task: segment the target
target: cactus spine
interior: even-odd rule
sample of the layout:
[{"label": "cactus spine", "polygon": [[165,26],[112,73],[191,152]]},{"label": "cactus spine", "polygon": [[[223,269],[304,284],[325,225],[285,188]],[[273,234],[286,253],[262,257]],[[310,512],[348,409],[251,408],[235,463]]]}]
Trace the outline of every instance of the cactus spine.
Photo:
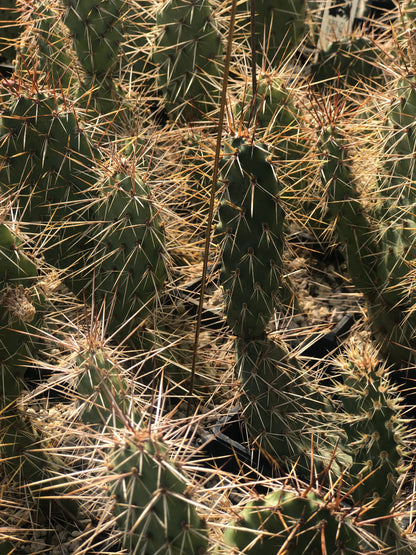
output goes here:
[{"label": "cactus spine", "polygon": [[123,40],[123,29],[122,16],[125,5],[124,0],[103,0],[98,2],[81,0],[62,0],[65,10],[64,21],[70,32],[74,49],[84,73],[84,77],[81,86],[80,93],[83,97],[87,108],[92,108],[98,116],[107,116],[113,122],[124,125],[126,120],[125,97],[121,89],[116,82],[119,57]]}]

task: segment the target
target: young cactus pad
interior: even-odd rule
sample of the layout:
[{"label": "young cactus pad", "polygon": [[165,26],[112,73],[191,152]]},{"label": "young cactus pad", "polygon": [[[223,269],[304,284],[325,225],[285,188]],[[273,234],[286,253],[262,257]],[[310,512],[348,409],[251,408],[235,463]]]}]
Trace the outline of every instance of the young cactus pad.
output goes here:
[{"label": "young cactus pad", "polygon": [[224,190],[219,211],[220,222],[217,229],[219,237],[223,239],[222,254],[221,284],[224,291],[226,320],[235,335],[244,338],[256,338],[264,336],[267,326],[276,304],[279,291],[283,244],[283,224],[284,214],[279,202],[279,185],[272,166],[267,160],[268,153],[264,147],[247,143],[242,139],[235,139],[225,148],[226,156],[223,168]]},{"label": "young cactus pad", "polygon": [[219,81],[220,73],[218,65],[222,54],[222,45],[220,37],[212,18],[210,5],[207,0],[197,0],[190,2],[186,0],[168,0],[157,14],[157,24],[159,28],[159,35],[153,58],[158,67],[159,74],[158,83],[165,97],[167,110],[175,117],[179,114],[184,120],[192,120],[212,110],[219,98]]},{"label": "young cactus pad", "polygon": [[[341,361],[341,372],[343,383],[337,393],[343,404],[345,421],[343,427],[347,435],[346,443],[351,452],[353,463],[347,472],[354,488],[351,494],[356,505],[363,503],[368,504],[364,512],[364,519],[381,518],[392,510],[397,490],[397,482],[400,473],[399,469],[404,451],[404,421],[401,419],[396,389],[391,384],[385,367],[367,347],[362,353],[356,349],[348,351],[347,358]],[[389,521],[383,523],[388,527]]]},{"label": "young cactus pad", "polygon": [[3,112],[0,124],[3,137],[0,147],[0,190],[7,195],[16,196],[15,208],[19,218],[32,235],[37,235],[47,262],[61,269],[71,268],[70,272],[84,268],[85,262],[82,255],[88,231],[89,209],[91,201],[90,193],[97,181],[97,172],[92,169],[98,153],[80,127],[74,112],[59,104],[57,96],[40,93],[36,95],[22,93],[11,99],[7,109]]},{"label": "young cactus pad", "polygon": [[122,328],[125,335],[151,313],[156,304],[159,292],[167,277],[166,256],[163,231],[159,217],[152,203],[149,190],[145,183],[137,176],[120,173],[113,177],[102,191],[102,196],[96,209],[95,218],[97,222],[97,231],[96,235],[99,239],[94,256],[95,277],[91,285],[97,306],[103,302],[109,318],[108,331],[113,332]]}]

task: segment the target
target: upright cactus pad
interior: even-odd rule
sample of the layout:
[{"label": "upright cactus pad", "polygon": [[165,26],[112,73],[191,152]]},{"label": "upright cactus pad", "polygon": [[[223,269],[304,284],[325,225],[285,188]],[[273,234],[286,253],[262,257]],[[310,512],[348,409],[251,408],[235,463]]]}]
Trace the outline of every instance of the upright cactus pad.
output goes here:
[{"label": "upright cactus pad", "polygon": [[3,113],[0,124],[3,137],[0,147],[0,186],[3,193],[16,197],[16,207],[19,218],[24,223],[31,234],[38,234],[43,245],[45,258],[50,263],[62,269],[70,267],[83,267],[82,252],[85,247],[85,235],[88,229],[86,223],[89,219],[90,191],[95,185],[98,178],[96,172],[91,169],[97,153],[80,127],[74,113],[58,104],[56,97],[40,94],[33,96],[20,94]]},{"label": "upright cactus pad", "polygon": [[223,239],[222,256],[221,283],[224,291],[226,320],[229,326],[237,336],[245,338],[263,337],[277,301],[280,283],[279,277],[282,263],[283,235],[283,222],[284,214],[279,202],[279,187],[273,168],[267,160],[268,153],[265,148],[247,143],[241,139],[234,139],[226,150],[226,156],[222,173],[225,184],[224,191],[219,211],[220,222],[217,229],[219,237]]},{"label": "upright cactus pad", "polygon": [[203,520],[198,516],[185,480],[180,471],[169,458],[164,445],[149,438],[147,439],[129,439],[124,446],[114,448],[110,455],[110,470],[113,478],[109,483],[109,494],[115,497],[114,511],[119,527],[122,531],[123,545],[131,555],[148,554],[168,554],[187,555],[204,554],[208,546],[207,531]]},{"label": "upright cactus pad", "polygon": [[321,168],[321,179],[325,188],[329,214],[335,222],[338,238],[345,246],[349,273],[354,284],[367,295],[372,296],[376,294],[378,251],[376,236],[371,220],[365,213],[352,175],[348,153],[343,140],[335,126],[325,130],[320,137],[320,148],[322,152],[323,164]]},{"label": "upright cactus pad", "polygon": [[122,57],[122,45],[124,41],[123,17],[126,1],[120,0],[61,0],[65,8],[64,21],[69,30],[73,46],[84,73],[81,83],[79,94],[89,114],[93,108],[92,115],[103,116],[113,124],[125,126],[129,118],[130,112],[124,91],[116,81],[118,75],[119,61]]},{"label": "upright cactus pad", "polygon": [[179,116],[186,120],[199,119],[214,108],[219,99],[220,77],[219,64],[221,60],[222,46],[220,37],[212,18],[210,5],[208,0],[196,0],[192,2],[185,0],[168,0],[157,14],[157,24],[159,28],[159,33],[154,54],[154,60],[158,67],[159,76],[158,81],[165,98],[167,108],[174,118]]},{"label": "upright cactus pad", "polygon": [[[352,483],[351,495],[356,505],[364,504],[363,519],[380,518],[389,514],[393,507],[397,490],[397,483],[400,473],[400,467],[405,449],[404,436],[404,422],[401,418],[396,389],[391,384],[385,367],[367,347],[360,353],[358,349],[350,350],[340,364],[343,383],[340,387],[339,396],[343,405],[345,417],[344,429],[347,435],[346,446],[351,452],[353,463],[347,474]],[[390,521],[381,521],[380,525],[388,529]]]},{"label": "upright cactus pad", "polygon": [[33,5],[33,11],[31,16],[34,21],[33,28],[24,36],[23,45],[20,49],[22,70],[28,71],[31,64],[36,66],[43,74],[51,88],[64,89],[78,84],[76,69],[73,64],[74,56],[67,30],[62,21],[62,10],[59,10],[59,6],[53,6],[46,0],[37,0]]},{"label": "upright cactus pad", "polygon": [[76,387],[79,399],[81,421],[102,431],[105,427],[123,428],[125,420],[129,418],[131,411],[131,398],[132,394],[125,379],[122,367],[110,358],[104,350],[100,348],[96,349],[91,347],[84,350],[77,356],[76,361],[77,372]]},{"label": "upright cactus pad", "polygon": [[[255,23],[254,28],[256,39],[257,62],[261,67],[270,64],[277,67],[282,60],[290,56],[300,43],[304,35],[306,11],[306,0],[281,0],[277,3],[273,0],[255,0],[254,4],[255,12]],[[250,34],[250,1],[246,1],[238,4],[238,11],[243,17],[240,24],[248,41]],[[268,64],[264,64],[264,59],[268,60]]]},{"label": "upright cactus pad", "polygon": [[93,253],[94,279],[90,284],[97,308],[102,307],[108,318],[108,332],[122,331],[123,335],[128,335],[129,331],[138,326],[144,318],[151,314],[156,304],[159,293],[167,277],[167,258],[164,241],[164,235],[159,216],[152,204],[148,187],[139,177],[121,173],[115,175],[104,189],[95,213],[97,225],[95,235],[98,242]]},{"label": "upright cactus pad", "polygon": [[105,76],[112,76],[116,66],[123,35],[121,16],[124,0],[102,0],[98,1],[92,0],[61,0],[66,9],[64,20],[70,31],[73,40],[73,44],[82,68],[91,79],[95,77],[100,80]]},{"label": "upright cactus pad", "polygon": [[[236,345],[236,374],[242,385],[243,390],[242,403],[245,421],[251,436],[260,449],[273,460],[289,469],[296,468],[295,472],[307,480],[311,470],[312,451],[315,467],[320,471],[329,463],[335,444],[335,428],[331,429],[331,419],[328,415],[331,405],[311,383],[306,373],[294,359],[290,358],[285,346],[268,339],[247,341],[238,338]],[[334,462],[332,470],[337,466]]]}]

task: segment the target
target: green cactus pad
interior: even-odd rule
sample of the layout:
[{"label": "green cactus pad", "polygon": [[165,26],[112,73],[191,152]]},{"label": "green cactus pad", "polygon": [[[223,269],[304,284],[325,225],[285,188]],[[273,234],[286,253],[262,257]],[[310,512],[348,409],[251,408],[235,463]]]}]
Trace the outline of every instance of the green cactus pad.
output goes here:
[{"label": "green cactus pad", "polygon": [[228,525],[224,537],[225,544],[250,555],[275,555],[280,552],[290,555],[321,554],[341,555],[359,553],[363,552],[360,546],[360,529],[354,529],[353,523],[348,518],[325,502],[319,495],[311,491],[301,494],[291,491],[282,490],[269,494],[264,498],[249,502],[240,513],[239,518]]},{"label": "green cactus pad", "polygon": [[100,430],[107,426],[122,429],[131,412],[131,400],[132,394],[124,377],[122,367],[116,362],[111,360],[102,349],[94,349],[90,348],[79,354],[76,359],[78,376],[76,385],[80,406],[80,416],[83,422]]},{"label": "green cactus pad", "polygon": [[404,428],[397,400],[397,392],[390,382],[385,368],[377,359],[374,354],[365,349],[361,353],[357,349],[348,351],[348,357],[341,366],[343,382],[338,393],[343,405],[346,421],[343,427],[347,435],[346,448],[350,448],[354,462],[347,473],[354,482],[351,494],[355,503],[367,503],[372,506],[365,510],[364,518],[382,517],[390,512],[393,506],[397,489],[397,482],[399,475],[399,467],[405,450],[404,441],[399,439],[403,436]]},{"label": "green cactus pad", "polygon": [[157,302],[158,295],[167,277],[166,254],[164,242],[164,235],[159,216],[153,206],[148,187],[139,177],[120,173],[114,176],[103,190],[101,199],[96,209],[95,217],[97,224],[95,236],[99,241],[93,254],[94,280],[90,286],[97,307],[103,307],[108,317],[108,331],[112,333],[123,328],[122,333],[126,335],[137,326],[151,313]]},{"label": "green cactus pad", "polygon": [[79,125],[74,112],[59,106],[57,98],[43,94],[31,97],[23,94],[18,96],[2,114],[1,129],[4,139],[0,146],[0,186],[2,191],[7,194],[17,195],[16,207],[20,220],[25,223],[31,234],[37,234],[43,246],[43,252],[47,261],[61,269],[71,268],[70,272],[85,267],[85,261],[82,255],[85,247],[91,201],[91,189],[95,186],[98,179],[97,172],[91,168],[98,154]]},{"label": "green cactus pad", "polygon": [[114,72],[123,36],[123,31],[121,17],[124,0],[102,0],[98,2],[94,0],[61,0],[66,9],[64,17],[64,22],[70,30],[74,48],[83,69],[88,75],[109,76]]},{"label": "green cactus pad", "polygon": [[114,511],[119,527],[122,531],[123,545],[131,555],[146,554],[157,554],[192,555],[205,553],[208,543],[205,524],[197,514],[185,481],[180,471],[168,457],[166,449],[161,443],[149,439],[128,441],[125,446],[113,450],[110,455],[111,482],[109,480],[109,494],[115,497]]},{"label": "green cactus pad", "polygon": [[[297,473],[307,479],[311,470],[311,452],[313,444],[313,458],[315,466],[320,470],[329,463],[336,441],[336,430],[332,425],[328,416],[332,407],[312,383],[306,373],[294,359],[290,358],[285,346],[268,339],[247,341],[238,338],[236,342],[236,374],[242,385],[243,391],[242,401],[244,416],[249,432],[254,441],[267,456],[290,469],[295,468]],[[332,470],[336,467],[338,463],[333,463]]]},{"label": "green cactus pad", "polygon": [[191,3],[186,0],[168,0],[157,14],[157,23],[159,31],[153,58],[158,67],[159,76],[158,80],[159,86],[164,95],[167,109],[175,119],[179,116],[186,120],[200,119],[205,114],[213,109],[218,101],[220,88],[220,78],[219,64],[221,60],[222,48],[221,40],[212,18],[210,5],[207,0],[197,0]]},{"label": "green cactus pad", "polygon": [[322,133],[320,139],[320,147],[323,152],[323,163],[321,171],[322,182],[326,189],[328,201],[328,210],[331,217],[335,222],[338,238],[345,246],[348,268],[353,283],[363,292],[370,296],[376,296],[377,280],[378,248],[375,231],[370,219],[366,216],[364,208],[361,203],[351,171],[347,150],[338,130],[333,126]]},{"label": "green cactus pad", "polygon": [[219,237],[223,240],[222,255],[221,284],[224,292],[227,323],[236,335],[245,338],[263,337],[277,301],[279,290],[283,243],[283,222],[284,214],[279,202],[279,192],[280,188],[272,167],[267,160],[268,153],[264,148],[246,143],[241,139],[235,139],[227,149],[222,173],[225,184],[224,191],[219,211],[220,222],[217,229]]}]

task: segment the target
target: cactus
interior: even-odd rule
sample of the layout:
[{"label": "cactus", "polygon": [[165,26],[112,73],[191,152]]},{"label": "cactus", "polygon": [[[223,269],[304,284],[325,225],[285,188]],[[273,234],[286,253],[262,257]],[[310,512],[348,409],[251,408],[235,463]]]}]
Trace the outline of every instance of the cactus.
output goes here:
[{"label": "cactus", "polygon": [[330,462],[334,455],[338,454],[338,461],[342,461],[342,456],[336,452],[336,437],[341,437],[331,422],[331,405],[318,389],[311,384],[306,373],[295,359],[290,357],[285,346],[269,339],[245,341],[239,338],[236,342],[236,374],[241,382],[243,393],[241,400],[248,430],[261,451],[286,468],[290,469],[295,466],[297,474],[306,479],[310,476],[312,461],[317,472],[321,472],[327,467],[331,466],[330,472],[338,469],[338,462]]},{"label": "cactus", "polygon": [[98,241],[92,254],[95,273],[94,278],[90,285],[96,304],[105,306],[105,312],[108,317],[108,331],[112,333],[123,328],[123,334],[128,335],[130,331],[138,326],[154,309],[161,289],[167,277],[167,256],[164,243],[164,235],[159,216],[152,204],[149,189],[139,176],[118,172],[101,191],[101,197],[95,209],[96,228],[94,234]]},{"label": "cactus", "polygon": [[347,475],[351,485],[351,496],[355,506],[363,506],[361,518],[375,521],[378,537],[392,545],[400,541],[400,532],[393,518],[388,519],[384,518],[392,512],[398,487],[398,479],[404,471],[403,458],[405,454],[404,431],[404,424],[398,404],[397,391],[390,381],[385,367],[368,348],[364,347],[362,353],[353,348],[346,353],[346,358],[340,361],[340,366],[343,383],[339,386],[338,394],[344,409],[342,419],[347,438],[345,442],[345,448],[350,450],[353,462],[348,471]]},{"label": "cactus", "polygon": [[[411,187],[402,186],[409,182],[391,169],[391,162],[387,162],[384,187],[391,192],[391,198],[380,199],[375,215],[367,214],[356,189],[346,158],[346,151],[339,136],[334,130],[324,132],[322,145],[325,145],[324,162],[322,170],[323,181],[329,192],[329,210],[336,223],[337,234],[346,244],[348,268],[353,282],[366,296],[372,328],[382,349],[392,360],[397,362],[409,360],[414,342],[413,334],[415,314],[411,311],[413,292],[407,285],[407,279],[410,279],[410,261],[413,255],[413,236],[411,219],[408,215],[410,204],[406,200],[406,196],[411,194]],[[399,128],[394,135],[394,145],[400,144],[399,139],[406,132]],[[392,107],[390,117],[397,113],[398,107]],[[402,164],[406,164],[405,157]]]},{"label": "cactus", "polygon": [[359,530],[354,527],[352,519],[348,517],[348,513],[343,513],[336,505],[326,502],[316,492],[305,490],[302,494],[289,490],[282,490],[272,493],[260,499],[246,503],[238,518],[229,524],[224,535],[224,542],[227,546],[235,548],[250,555],[270,555],[283,552],[292,555],[302,555],[306,553],[327,553],[343,555],[349,553],[362,553],[363,544]]},{"label": "cactus", "polygon": [[143,432],[142,436],[126,440],[125,444],[113,450],[110,455],[110,469],[114,478],[109,484],[109,494],[115,497],[114,511],[119,527],[123,532],[123,546],[132,554],[145,553],[172,553],[185,555],[205,552],[208,546],[207,530],[202,519],[198,516],[186,483],[180,471],[169,458],[165,446]]},{"label": "cactus", "polygon": [[130,553],[204,553],[208,543],[206,526],[198,515],[180,468],[169,458],[167,448],[160,438],[156,440],[142,425],[143,412],[139,410],[133,411],[131,396],[133,383],[112,352],[103,346],[90,344],[82,347],[75,358],[77,399],[80,406],[79,414],[83,423],[96,429],[101,435],[108,429],[121,433],[126,428],[141,427],[140,431],[125,437],[122,444],[118,444],[107,451],[109,478],[108,493],[115,501],[113,511],[122,535],[123,546]]},{"label": "cactus", "polygon": [[159,31],[153,58],[158,67],[158,80],[159,86],[165,98],[166,107],[174,119],[178,117],[186,121],[198,119],[215,107],[219,97],[219,64],[222,51],[221,39],[212,18],[210,6],[207,0],[200,0],[190,3],[185,0],[168,0],[157,14],[157,23]]},{"label": "cactus", "polygon": [[[311,462],[310,453],[313,432],[319,429],[313,442],[318,446],[314,459],[321,464],[330,461],[331,440],[324,448],[320,445],[324,428],[321,415],[331,407],[320,394],[311,387],[301,367],[290,360],[285,347],[266,338],[267,325],[279,298],[281,263],[283,244],[283,212],[279,202],[279,184],[276,179],[272,167],[266,159],[267,153],[262,147],[245,143],[240,139],[235,139],[225,150],[233,153],[229,167],[224,163],[225,189],[219,211],[220,221],[217,232],[225,235],[222,252],[221,284],[224,291],[227,323],[237,337],[236,344],[236,371],[243,388],[243,409],[249,432],[262,451],[289,467],[297,463],[301,473],[309,475]],[[309,432],[305,433],[305,422]]]},{"label": "cactus", "polygon": [[[304,34],[306,13],[306,0],[281,0],[278,5],[272,0],[256,0],[254,5],[255,9],[255,16],[254,31],[256,38],[256,62],[263,67],[273,66],[278,67],[280,62],[289,57],[301,42]],[[248,39],[250,26],[250,3],[248,0],[238,5],[237,13],[242,15],[240,25],[245,35]],[[263,60],[267,60],[267,64]]]},{"label": "cactus", "polygon": [[[1,128],[4,139],[0,146],[0,184],[3,193],[17,197],[16,207],[20,218],[25,224],[31,234],[38,234],[43,245],[46,260],[57,267],[64,270],[69,268],[73,271],[85,267],[85,260],[82,256],[85,238],[88,231],[89,210],[91,201],[90,192],[98,180],[97,172],[91,169],[94,158],[98,156],[97,152],[81,129],[73,112],[58,105],[54,97],[41,94],[33,96],[19,93],[2,115]],[[75,289],[80,290],[83,280],[80,284],[73,284]]]},{"label": "cactus", "polygon": [[221,282],[225,296],[225,312],[228,325],[237,336],[251,339],[263,337],[269,321],[278,300],[283,242],[283,211],[279,203],[279,185],[272,167],[266,160],[268,154],[265,148],[246,143],[241,139],[235,139],[226,147],[228,162],[224,163],[223,174],[225,181],[225,188],[219,210],[220,223],[217,230],[219,236],[223,236]]},{"label": "cactus", "polygon": [[0,403],[3,408],[9,403],[15,401],[22,391],[22,386],[27,366],[27,360],[34,356],[36,351],[36,342],[30,337],[30,331],[36,323],[36,315],[42,301],[40,292],[36,290],[35,285],[38,274],[36,265],[25,255],[22,243],[12,230],[2,223],[0,229],[0,257],[1,261],[0,280],[0,365],[1,373],[0,392]]},{"label": "cactus", "polygon": [[123,90],[116,81],[118,74],[118,61],[122,52],[123,34],[123,27],[122,18],[125,5],[124,0],[103,0],[98,2],[92,1],[88,2],[77,0],[62,0],[65,10],[63,21],[69,30],[73,46],[84,74],[80,88],[79,94],[90,113],[92,107],[92,115],[105,116],[117,126],[126,126],[130,116]]},{"label": "cactus", "polygon": [[373,295],[375,290],[377,257],[378,248],[371,220],[366,214],[362,206],[360,197],[351,174],[350,162],[345,144],[336,127],[330,127],[322,132],[320,139],[323,164],[321,168],[321,177],[326,189],[327,206],[330,217],[336,222],[338,239],[345,245],[349,273],[355,286],[369,296]]},{"label": "cactus", "polygon": [[131,394],[126,381],[123,377],[121,366],[109,358],[104,350],[100,348],[87,348],[79,353],[76,359],[77,373],[77,380],[76,387],[80,401],[80,417],[83,422],[100,430],[108,426],[123,429],[125,421],[130,412],[131,402],[129,398]]},{"label": "cactus", "polygon": [[364,87],[375,87],[383,82],[383,72],[381,68],[377,63],[378,58],[378,54],[370,39],[364,36],[355,36],[329,43],[325,50],[320,50],[316,60],[310,69],[311,77],[314,84],[319,87],[326,86],[340,87],[348,90],[348,96],[353,91],[356,93],[364,93]]}]

